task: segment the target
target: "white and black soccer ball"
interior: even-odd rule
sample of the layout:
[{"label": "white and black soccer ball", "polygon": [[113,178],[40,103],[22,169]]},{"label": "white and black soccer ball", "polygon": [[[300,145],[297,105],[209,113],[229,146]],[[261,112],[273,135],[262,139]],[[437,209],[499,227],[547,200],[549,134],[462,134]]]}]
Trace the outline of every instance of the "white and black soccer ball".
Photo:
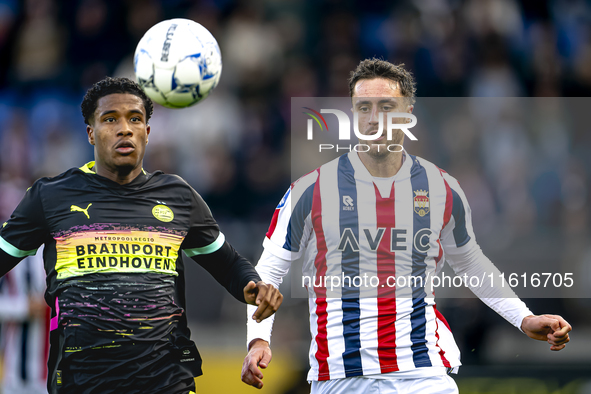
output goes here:
[{"label": "white and black soccer ball", "polygon": [[221,76],[222,64],[220,49],[213,35],[203,26],[191,20],[178,18],[163,21],[150,28],[138,43],[134,57],[134,69],[137,80],[149,97],[154,101],[166,107],[173,108],[184,108],[195,104],[206,98],[217,85]]}]

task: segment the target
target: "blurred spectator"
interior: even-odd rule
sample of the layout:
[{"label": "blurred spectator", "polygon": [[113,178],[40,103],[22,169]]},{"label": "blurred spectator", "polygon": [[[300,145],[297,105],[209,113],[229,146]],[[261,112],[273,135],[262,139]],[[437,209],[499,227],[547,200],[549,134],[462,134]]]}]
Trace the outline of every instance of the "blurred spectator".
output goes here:
[{"label": "blurred spectator", "polygon": [[37,83],[41,81],[48,82],[52,79],[58,77],[62,71],[64,33],[63,28],[57,21],[57,4],[52,0],[25,0],[24,5],[25,19],[17,35],[14,52],[13,73],[17,81],[24,83]]},{"label": "blurred spectator", "polygon": [[43,267],[42,252],[43,248],[39,249],[37,255],[26,258],[5,276],[0,279],[0,316],[1,330],[0,343],[2,347],[3,368],[2,375],[2,392],[6,394],[32,394],[47,393],[47,359],[49,351],[49,324],[50,310],[43,298],[45,287],[45,272]]}]

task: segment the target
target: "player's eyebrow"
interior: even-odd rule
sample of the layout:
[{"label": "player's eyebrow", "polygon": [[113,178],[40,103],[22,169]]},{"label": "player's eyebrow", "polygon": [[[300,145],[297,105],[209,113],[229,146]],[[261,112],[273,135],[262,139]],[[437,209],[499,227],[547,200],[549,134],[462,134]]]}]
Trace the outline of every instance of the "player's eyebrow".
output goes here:
[{"label": "player's eyebrow", "polygon": [[118,112],[115,110],[107,110],[105,111],[100,114],[99,113],[99,117],[102,117],[108,114],[114,113]]},{"label": "player's eyebrow", "polygon": [[140,110],[137,109],[133,109],[128,112],[130,113],[136,113],[141,115],[144,116],[144,112]]},{"label": "player's eyebrow", "polygon": [[[119,112],[116,110],[106,110],[99,115],[99,117],[102,117],[109,114]],[[128,113],[135,113],[143,115],[145,114],[140,110],[136,109],[131,109],[133,110],[128,111]]]},{"label": "player's eyebrow", "polygon": [[[380,100],[379,99],[378,104],[382,104],[387,103],[396,105],[398,104],[398,100],[395,99],[397,98],[384,98]],[[357,101],[355,105],[357,106],[360,105],[372,104],[373,103],[369,100],[359,100],[361,101]]]},{"label": "player's eyebrow", "polygon": [[396,105],[394,106],[398,105],[398,100],[394,98],[386,98],[379,101],[378,104],[384,104],[386,103]]}]

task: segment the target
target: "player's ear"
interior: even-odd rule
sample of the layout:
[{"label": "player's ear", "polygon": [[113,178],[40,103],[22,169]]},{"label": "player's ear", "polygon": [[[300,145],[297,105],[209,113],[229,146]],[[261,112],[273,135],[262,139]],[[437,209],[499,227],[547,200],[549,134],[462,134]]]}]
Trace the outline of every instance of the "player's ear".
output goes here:
[{"label": "player's ear", "polygon": [[88,140],[91,145],[95,145],[94,133],[94,129],[89,125],[87,125],[87,129],[86,129],[88,137]]},{"label": "player's ear", "polygon": [[[146,134],[148,138],[151,130],[150,125],[147,125],[146,128]],[[146,141],[146,145],[148,144],[149,140],[147,137]]]}]

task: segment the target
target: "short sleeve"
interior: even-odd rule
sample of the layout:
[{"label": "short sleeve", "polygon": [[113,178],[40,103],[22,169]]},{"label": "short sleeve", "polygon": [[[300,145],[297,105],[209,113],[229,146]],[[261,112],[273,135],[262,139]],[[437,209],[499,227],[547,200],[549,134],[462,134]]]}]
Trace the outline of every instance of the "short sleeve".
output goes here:
[{"label": "short sleeve", "polygon": [[28,189],[23,198],[13,213],[8,221],[3,224],[0,230],[0,247],[3,251],[12,256],[18,258],[35,255],[37,250],[44,242],[48,235],[48,230],[45,219],[41,196],[42,183],[38,180],[32,187]]},{"label": "short sleeve", "polygon": [[190,257],[198,255],[213,253],[221,248],[225,241],[224,235],[220,232],[219,227],[212,214],[208,206],[201,196],[197,192],[191,188],[190,228],[180,248]]}]

